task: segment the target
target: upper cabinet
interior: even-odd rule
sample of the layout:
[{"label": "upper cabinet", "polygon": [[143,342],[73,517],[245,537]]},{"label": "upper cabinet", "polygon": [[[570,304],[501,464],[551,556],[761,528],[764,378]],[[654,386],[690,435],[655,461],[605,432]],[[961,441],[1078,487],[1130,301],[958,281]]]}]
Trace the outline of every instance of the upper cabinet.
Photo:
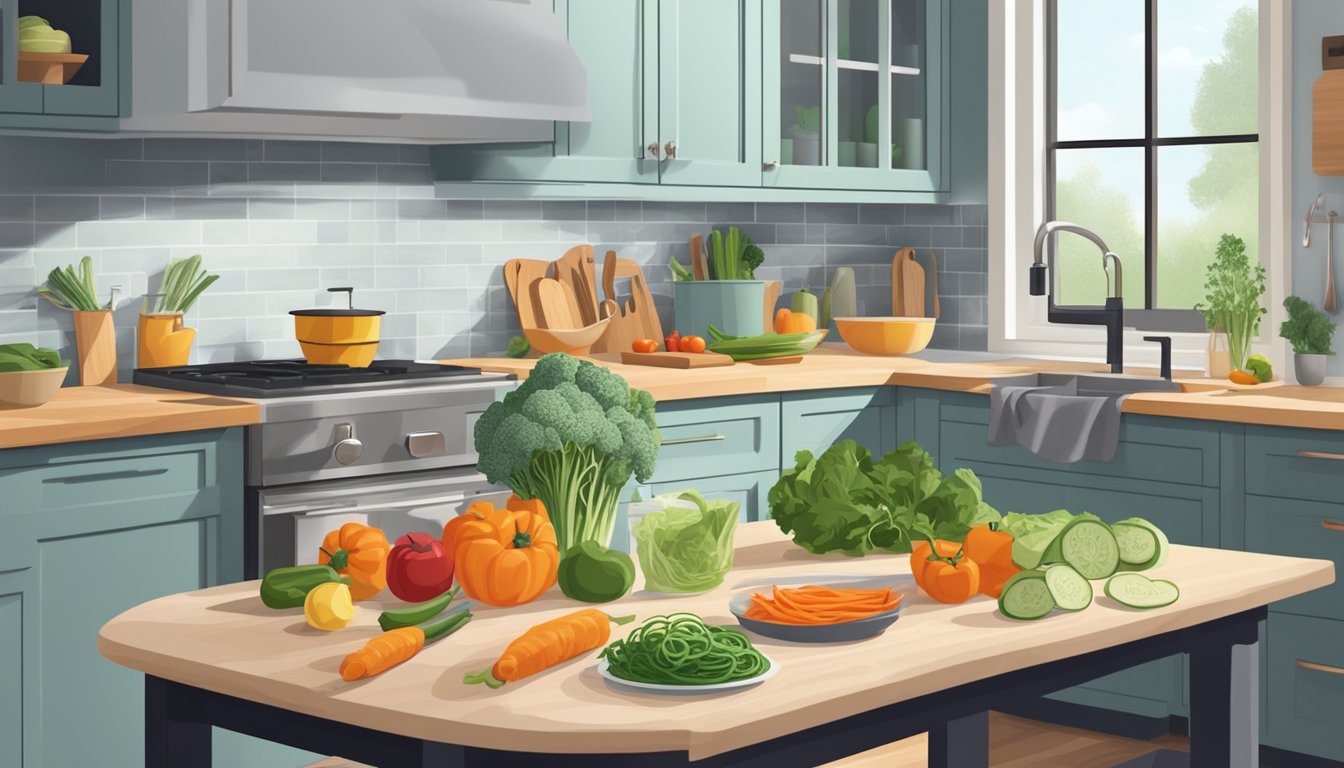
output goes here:
[{"label": "upper cabinet", "polygon": [[773,187],[934,192],[941,189],[947,95],[943,76],[946,26],[943,3],[938,0],[780,0],[765,3],[763,32],[765,72],[763,112],[765,156],[763,185]]},{"label": "upper cabinet", "polygon": [[24,129],[52,129],[102,131],[115,130],[121,110],[122,68],[126,52],[125,26],[130,0],[0,0],[0,126]]},{"label": "upper cabinet", "polygon": [[[555,0],[555,11],[565,22],[568,38],[588,72],[592,115],[589,123],[556,123],[552,143],[508,146],[453,145],[434,148],[433,160],[441,194],[448,196],[590,196],[664,199],[941,201],[951,198],[952,137],[984,145],[984,106],[959,112],[970,116],[961,131],[953,132],[952,29],[964,14],[973,28],[984,29],[985,2],[965,0],[954,16],[950,0],[640,0],[622,5],[596,0]],[[963,68],[965,99],[984,102],[986,72]],[[984,39],[963,34],[964,45],[984,47]],[[985,60],[981,50],[971,50],[966,61]]]}]

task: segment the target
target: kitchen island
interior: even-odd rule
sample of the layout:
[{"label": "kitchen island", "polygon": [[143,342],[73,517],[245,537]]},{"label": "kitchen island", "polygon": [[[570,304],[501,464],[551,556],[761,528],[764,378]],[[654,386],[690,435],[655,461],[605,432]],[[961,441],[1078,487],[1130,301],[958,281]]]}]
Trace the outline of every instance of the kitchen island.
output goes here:
[{"label": "kitchen island", "polygon": [[488,667],[507,643],[532,625],[581,607],[553,590],[531,604],[511,609],[480,608],[468,627],[373,680],[345,684],[336,672],[341,659],[377,633],[378,601],[360,605],[350,628],[327,634],[307,627],[299,610],[273,611],[261,605],[255,581],[163,597],[129,610],[104,625],[97,644],[104,657],[146,674],[146,765],[208,766],[212,725],[380,766],[630,765],[811,766],[929,730],[931,766],[987,764],[986,711],[998,704],[1044,693],[1173,653],[1191,653],[1192,756],[1198,765],[1250,765],[1258,740],[1256,678],[1258,624],[1270,603],[1332,584],[1332,562],[1173,545],[1169,562],[1149,574],[1179,583],[1183,596],[1174,605],[1145,612],[1125,609],[1103,597],[1087,611],[1016,623],[996,613],[994,601],[979,596],[959,605],[938,605],[913,590],[906,556],[815,557],[794,546],[769,522],[739,528],[734,569],[723,586],[704,595],[666,600],[639,591],[609,606],[609,612],[648,617],[684,609],[715,623],[734,623],[726,604],[731,593],[790,577],[821,580],[826,574],[888,575],[907,595],[902,618],[883,635],[860,644],[809,646],[751,637],[780,667],[777,675],[754,688],[731,694],[667,696],[618,690],[597,676],[595,652],[499,690],[462,684],[463,675]]}]

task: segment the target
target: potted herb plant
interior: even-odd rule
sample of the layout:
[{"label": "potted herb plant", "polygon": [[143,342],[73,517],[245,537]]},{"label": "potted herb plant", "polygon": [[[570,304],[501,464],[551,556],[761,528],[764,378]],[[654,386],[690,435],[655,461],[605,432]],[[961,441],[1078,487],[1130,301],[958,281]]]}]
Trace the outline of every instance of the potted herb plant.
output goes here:
[{"label": "potted herb plant", "polygon": [[78,270],[72,265],[53,269],[49,274],[46,282],[39,290],[40,295],[54,305],[71,311],[74,322],[76,341],[76,357],[81,385],[103,385],[117,383],[117,368],[114,325],[112,313],[120,286],[112,286],[108,303],[104,306],[97,300],[92,258],[86,255],[79,263]]},{"label": "potted herb plant", "polygon": [[1289,314],[1289,319],[1281,324],[1279,334],[1293,346],[1296,378],[1300,384],[1307,386],[1318,386],[1324,381],[1328,355],[1333,355],[1332,339],[1336,326],[1323,312],[1297,296],[1289,296],[1283,303]]},{"label": "potted herb plant", "polygon": [[695,280],[693,271],[673,258],[669,264],[674,280],[674,300],[676,327],[684,333],[706,336],[710,325],[728,334],[739,336],[754,336],[765,332],[765,307],[766,281],[756,279],[755,270],[764,262],[764,253],[746,234],[736,227],[729,227],[727,231],[715,230],[711,232],[706,280]]},{"label": "potted herb plant", "polygon": [[157,367],[187,365],[197,329],[183,327],[183,317],[204,290],[216,281],[219,276],[207,274],[201,267],[202,256],[198,254],[188,258],[171,260],[165,270],[159,293],[148,294],[144,297],[137,330],[137,363],[139,367]]},{"label": "potted herb plant", "polygon": [[1263,265],[1251,261],[1246,251],[1245,241],[1231,234],[1223,234],[1217,247],[1214,260],[1208,266],[1205,286],[1206,292],[1206,303],[1196,305],[1195,309],[1202,313],[1211,332],[1221,331],[1227,334],[1229,360],[1232,368],[1229,378],[1247,378],[1246,365],[1252,339],[1259,333],[1260,318],[1267,310],[1259,303],[1266,289],[1266,273]]}]

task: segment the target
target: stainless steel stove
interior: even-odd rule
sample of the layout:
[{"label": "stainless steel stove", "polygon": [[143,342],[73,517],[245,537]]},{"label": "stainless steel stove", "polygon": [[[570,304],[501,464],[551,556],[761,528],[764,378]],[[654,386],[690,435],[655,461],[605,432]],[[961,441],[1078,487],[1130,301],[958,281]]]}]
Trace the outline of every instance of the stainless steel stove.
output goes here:
[{"label": "stainless steel stove", "polygon": [[254,578],[275,566],[314,562],[322,535],[345,522],[358,521],[382,527],[390,540],[410,531],[439,532],[444,523],[472,501],[502,493],[475,470],[473,435],[476,419],[513,382],[511,376],[446,365],[400,360],[376,361],[366,369],[307,364],[298,359],[214,364],[135,370],[134,383],[212,395],[253,399],[261,406],[261,424],[246,429],[245,577]]}]

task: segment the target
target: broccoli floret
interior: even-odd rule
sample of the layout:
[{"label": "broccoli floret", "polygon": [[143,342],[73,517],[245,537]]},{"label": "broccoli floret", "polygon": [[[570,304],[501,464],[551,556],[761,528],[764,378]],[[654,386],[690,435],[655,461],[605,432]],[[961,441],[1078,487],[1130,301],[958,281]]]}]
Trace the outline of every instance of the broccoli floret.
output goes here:
[{"label": "broccoli floret", "polygon": [[540,358],[525,382],[490,406],[478,420],[474,432],[479,468],[491,482],[505,483],[523,498],[538,498],[544,503],[555,526],[561,552],[585,539],[609,546],[620,491],[633,474],[642,483],[652,476],[660,441],[655,419],[655,401],[649,393],[631,389],[622,377],[596,365],[557,352]]}]

